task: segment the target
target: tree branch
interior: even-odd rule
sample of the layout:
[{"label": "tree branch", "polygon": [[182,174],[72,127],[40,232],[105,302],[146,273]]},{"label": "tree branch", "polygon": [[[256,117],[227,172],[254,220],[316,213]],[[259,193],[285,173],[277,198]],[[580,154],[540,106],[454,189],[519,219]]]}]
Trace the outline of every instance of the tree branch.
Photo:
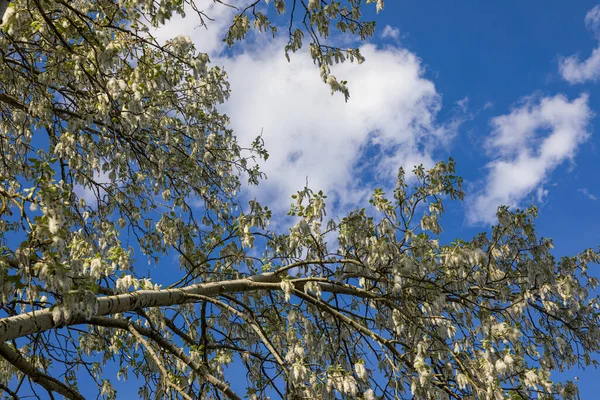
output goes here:
[{"label": "tree branch", "polygon": [[[184,288],[155,290],[141,290],[129,293],[111,296],[97,297],[98,309],[96,316],[103,316],[134,311],[151,307],[169,306],[199,301],[192,296],[197,295],[211,297],[229,293],[238,293],[261,290],[282,290],[280,285],[281,279],[275,273],[268,273],[229,281],[211,282],[191,285]],[[59,320],[54,320],[51,309],[45,309],[0,319],[0,342],[4,342],[38,332],[42,332],[59,327],[88,323],[83,314],[76,314],[69,321]],[[346,294],[363,298],[378,299],[377,295],[351,286],[332,283],[318,282],[322,292]],[[298,282],[297,286],[303,286],[306,280]]]},{"label": "tree branch", "polygon": [[49,391],[58,393],[69,399],[76,400],[86,400],[83,396],[71,387],[70,387],[54,378],[47,375],[36,368],[17,351],[7,344],[3,343],[0,346],[0,355],[17,369],[29,377],[34,382],[40,385]]},{"label": "tree branch", "polygon": [[162,376],[162,380],[164,381],[166,386],[169,386],[178,392],[184,399],[189,400],[193,400],[191,396],[190,396],[180,387],[169,378],[169,374],[159,357],[151,346],[135,328],[131,323],[128,330],[134,337],[135,337],[137,341],[141,343],[146,349],[156,364]]},{"label": "tree branch", "polygon": [[213,303],[219,307],[227,310],[241,318],[246,321],[261,339],[265,346],[271,353],[275,358],[277,362],[281,367],[287,376],[289,374],[284,361],[282,357],[279,353],[274,347],[271,342],[267,337],[262,329],[254,320],[253,316],[247,316],[238,310],[225,303],[209,297],[198,295],[188,295],[192,298],[195,298]]},{"label": "tree branch", "polygon": [[158,346],[172,354],[178,358],[218,389],[231,400],[242,400],[227,384],[211,374],[204,367],[189,356],[180,348],[174,345],[166,339],[157,331],[142,327],[130,321],[120,319],[101,317],[94,317],[90,319],[89,324],[126,330],[134,329],[142,335],[154,341]]}]

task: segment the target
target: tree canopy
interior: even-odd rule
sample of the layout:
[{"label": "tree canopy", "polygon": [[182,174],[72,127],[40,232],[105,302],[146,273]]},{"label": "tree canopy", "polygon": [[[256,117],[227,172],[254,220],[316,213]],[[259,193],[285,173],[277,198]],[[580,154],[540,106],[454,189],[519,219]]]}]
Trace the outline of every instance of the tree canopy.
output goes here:
[{"label": "tree canopy", "polygon": [[[0,35],[0,178],[0,390],[13,399],[22,396],[84,398],[82,382],[92,382],[99,398],[115,399],[114,379],[137,379],[140,398],[361,399],[427,398],[432,399],[576,398],[575,382],[555,382],[551,372],[595,363],[593,358],[600,346],[597,279],[588,273],[588,264],[599,262],[595,250],[557,260],[551,254],[552,240],[537,237],[534,227],[535,206],[523,211],[499,208],[497,225],[469,241],[441,239],[440,219],[446,202],[464,198],[452,159],[428,170],[417,166],[408,180],[401,168],[393,194],[375,190],[370,204],[341,218],[327,219],[325,194],[304,188],[294,196],[290,214],[296,223],[285,233],[270,229],[271,210],[255,201],[241,205],[242,177],[257,185],[262,177],[258,161],[269,156],[259,136],[248,149],[240,145],[217,106],[229,97],[228,75],[182,35],[161,44],[151,32],[178,13],[202,22],[207,18],[199,2],[170,0],[13,0],[4,15]],[[358,49],[341,49],[329,43],[330,29],[367,39],[374,33],[374,22],[362,20],[361,9],[372,2],[380,12],[383,0],[236,2],[230,4],[214,1],[237,10],[224,41],[230,45],[244,38],[250,28],[275,34],[279,25],[287,28],[286,55],[299,50],[305,37],[323,82],[348,98],[346,83],[331,75],[330,66],[346,59],[364,61]],[[156,283],[137,268],[146,261],[160,261],[173,281]]]}]

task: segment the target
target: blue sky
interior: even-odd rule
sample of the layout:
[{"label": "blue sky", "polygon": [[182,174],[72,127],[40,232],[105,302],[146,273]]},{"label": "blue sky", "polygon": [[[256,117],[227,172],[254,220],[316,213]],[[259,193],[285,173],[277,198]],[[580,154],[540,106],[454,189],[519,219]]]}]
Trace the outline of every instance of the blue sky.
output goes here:
[{"label": "blue sky", "polygon": [[[399,27],[401,44],[419,56],[427,67],[426,76],[432,80],[443,97],[442,115],[458,100],[467,97],[469,117],[463,122],[447,153],[457,160],[459,171],[468,182],[467,188],[470,196],[485,182],[486,176],[484,168],[493,159],[481,149],[491,133],[491,118],[509,113],[526,96],[542,97],[563,94],[572,101],[583,93],[589,94],[589,109],[597,115],[600,104],[600,92],[597,82],[591,81],[573,85],[562,78],[559,68],[561,58],[576,54],[582,59],[586,59],[598,45],[595,35],[586,28],[584,21],[586,15],[597,3],[587,1],[475,2],[466,3],[439,1],[432,1],[426,8],[413,2],[387,4],[381,20]],[[599,244],[600,236],[598,202],[594,197],[600,198],[600,186],[598,156],[597,118],[592,118],[588,128],[589,138],[578,146],[572,157],[557,165],[532,192],[535,197],[537,189],[548,190],[544,199],[534,198],[541,209],[538,227],[542,235],[554,238],[559,254],[568,254]],[[530,195],[519,203],[525,205],[532,199]],[[473,227],[463,224],[467,231],[472,231]]]},{"label": "blue sky", "polygon": [[[268,204],[281,217],[291,202],[289,196],[308,181],[311,188],[328,193],[332,208],[329,215],[338,215],[364,204],[374,187],[392,188],[398,166],[408,169],[417,162],[429,165],[452,155],[465,182],[467,201],[450,207],[442,223],[447,241],[459,236],[467,239],[490,226],[497,206],[527,207],[534,200],[541,210],[537,225],[540,236],[554,238],[556,256],[571,254],[600,245],[600,193],[598,135],[600,100],[600,49],[600,8],[592,1],[468,1],[387,1],[383,12],[375,16],[374,7],[364,14],[377,20],[375,37],[362,50],[368,61],[359,66],[346,64],[333,69],[337,77],[348,80],[352,98],[345,104],[342,95],[331,96],[306,53],[300,52],[288,64],[283,54],[285,34],[271,40],[263,36],[227,51],[220,42],[232,12],[205,0],[207,14],[214,18],[207,30],[196,28],[197,20],[174,20],[156,33],[163,40],[178,34],[190,35],[200,51],[209,52],[213,63],[224,66],[231,79],[232,97],[222,108],[231,118],[233,128],[241,143],[248,143],[261,132],[272,157],[261,167],[269,178],[257,188],[250,188],[246,194]],[[566,376],[579,376],[582,398],[593,398],[600,385],[594,370],[569,372]]]}]

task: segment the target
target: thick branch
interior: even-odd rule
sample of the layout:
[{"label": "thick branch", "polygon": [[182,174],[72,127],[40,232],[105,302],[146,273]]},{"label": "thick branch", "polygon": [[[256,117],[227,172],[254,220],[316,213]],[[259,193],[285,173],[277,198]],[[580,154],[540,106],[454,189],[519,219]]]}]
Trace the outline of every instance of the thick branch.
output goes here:
[{"label": "thick branch", "polygon": [[[198,301],[192,297],[196,295],[211,297],[229,293],[238,293],[261,290],[282,290],[280,285],[281,279],[276,274],[268,273],[247,278],[228,281],[212,282],[191,285],[180,289],[142,290],[113,296],[97,297],[98,309],[97,316],[103,316],[129,312],[146,308],[168,306]],[[0,319],[0,343],[1,343],[38,332],[42,332],[59,327],[86,323],[85,315],[76,315],[68,321],[59,320],[55,321],[50,310],[46,309]],[[366,298],[378,298],[375,294],[349,286],[331,283],[318,282],[322,292],[337,293]],[[296,286],[303,285],[307,281],[304,280]]]},{"label": "thick branch", "polygon": [[[128,312],[153,307],[167,306],[192,302],[197,300],[190,299],[189,295],[195,295],[214,296],[225,293],[231,293],[267,289],[264,282],[269,282],[266,276],[259,280],[243,279],[221,282],[212,282],[192,285],[181,289],[143,290],[113,296],[97,297],[98,309],[97,316],[102,316]],[[76,314],[70,321],[53,320],[52,311],[46,309],[0,319],[0,343],[38,332],[42,332],[65,325],[72,325],[86,323],[85,316]],[[273,276],[277,282],[279,278]]]}]

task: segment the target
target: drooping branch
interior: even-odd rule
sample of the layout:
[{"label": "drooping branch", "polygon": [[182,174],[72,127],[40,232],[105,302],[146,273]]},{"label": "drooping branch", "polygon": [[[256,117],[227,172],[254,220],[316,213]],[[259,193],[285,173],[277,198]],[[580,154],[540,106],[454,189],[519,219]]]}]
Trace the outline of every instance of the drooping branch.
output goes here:
[{"label": "drooping branch", "polygon": [[[415,371],[415,367],[406,356],[398,351],[392,341],[386,339],[374,331],[363,326],[359,323],[348,317],[324,302],[297,290],[298,289],[293,289],[294,294],[308,303],[333,316],[337,319],[343,322],[357,331],[369,337],[375,341],[381,346],[389,350],[396,358],[400,360],[408,367],[410,371]],[[447,388],[444,382],[438,382],[434,380],[434,384],[448,394],[449,398],[458,399],[458,397]]]},{"label": "drooping branch", "polygon": [[38,369],[29,362],[16,350],[5,343],[1,343],[0,346],[0,355],[17,369],[29,377],[34,382],[40,385],[49,391],[58,393],[69,399],[76,400],[86,400],[83,396],[71,387],[50,376],[49,376]]},{"label": "drooping branch", "polygon": [[93,317],[89,322],[90,324],[100,326],[120,329],[130,331],[134,329],[140,334],[152,340],[161,348],[178,358],[212,385],[218,389],[231,400],[242,400],[227,384],[211,374],[199,363],[186,354],[182,349],[174,345],[154,330],[142,327],[128,320],[102,317]]},{"label": "drooping branch", "polygon": [[265,346],[275,358],[278,363],[287,375],[289,372],[286,367],[282,357],[279,353],[274,347],[262,328],[253,320],[252,316],[247,316],[243,313],[227,304],[212,298],[198,295],[188,295],[192,298],[195,298],[207,301],[212,303],[223,309],[225,309],[241,318],[245,320],[261,339]]},{"label": "drooping branch", "polygon": [[0,383],[0,390],[1,390],[7,393],[11,398],[17,400],[21,398],[13,391],[5,385]]},{"label": "drooping branch", "polygon": [[128,331],[136,338],[136,340],[140,343],[145,347],[147,351],[154,361],[161,374],[163,383],[165,381],[165,385],[172,388],[180,394],[184,399],[189,400],[193,400],[191,396],[184,391],[181,387],[176,384],[170,379],[169,374],[159,357],[151,346],[136,329],[131,323],[130,325]]}]

